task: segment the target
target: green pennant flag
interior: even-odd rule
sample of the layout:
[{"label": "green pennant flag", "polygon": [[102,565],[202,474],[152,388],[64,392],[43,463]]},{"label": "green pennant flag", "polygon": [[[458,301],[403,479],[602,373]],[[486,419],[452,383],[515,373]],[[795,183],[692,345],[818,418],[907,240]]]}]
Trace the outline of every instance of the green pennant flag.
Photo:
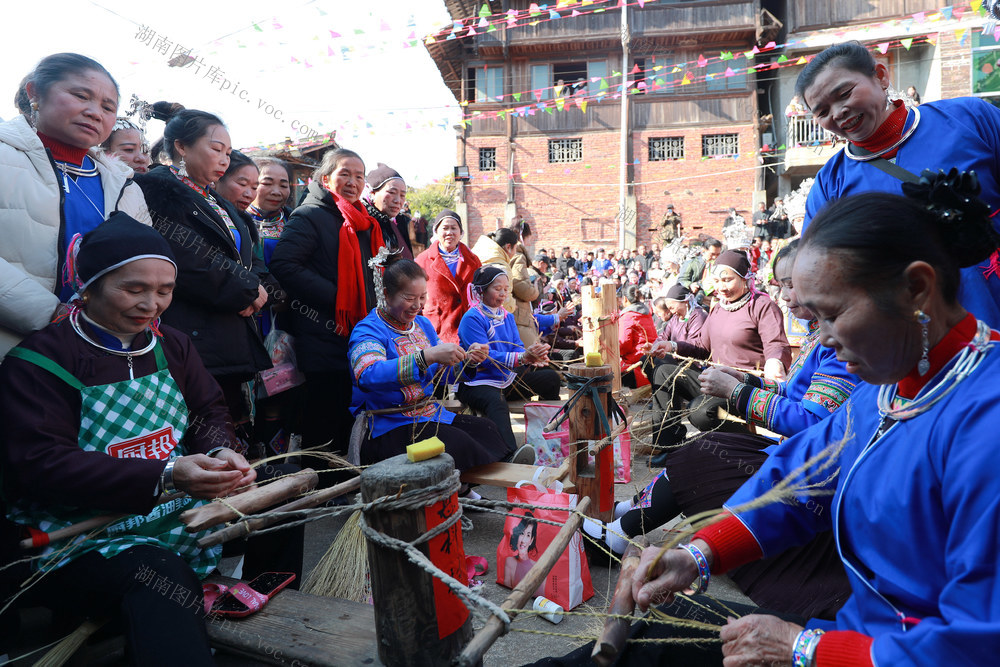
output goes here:
[{"label": "green pennant flag", "polygon": [[520,102],[521,100],[521,93],[515,93],[514,92],[513,97],[516,100],[514,101]]},{"label": "green pennant flag", "polygon": [[257,24],[256,23],[252,25],[254,26],[255,31],[259,32],[263,32],[262,28]]},{"label": "green pennant flag", "polygon": [[733,59],[733,55],[732,52],[728,51],[724,51],[720,53],[720,60],[724,61]]},{"label": "green pennant flag", "polygon": [[782,62],[786,62],[788,59],[786,55],[783,54],[778,57],[777,62],[781,63]]},{"label": "green pennant flag", "polygon": [[900,40],[900,42],[904,47],[907,51],[910,49],[913,42],[913,38],[905,38]]},{"label": "green pennant flag", "polygon": [[601,82],[599,88],[603,90],[609,88],[607,81],[603,78],[602,77]]},{"label": "green pennant flag", "polygon": [[495,24],[490,24],[490,25],[486,32],[489,33],[489,32],[493,32],[497,30],[497,28]]},{"label": "green pennant flag", "polygon": [[487,17],[491,15],[489,7],[487,3],[484,3],[481,7],[478,16],[483,17]]},{"label": "green pennant flag", "polygon": [[619,76],[621,76],[622,73],[618,71],[613,71],[612,75],[616,77]]},{"label": "green pennant flag", "polygon": [[785,150],[786,148],[786,144],[781,144],[778,148],[778,150]]}]

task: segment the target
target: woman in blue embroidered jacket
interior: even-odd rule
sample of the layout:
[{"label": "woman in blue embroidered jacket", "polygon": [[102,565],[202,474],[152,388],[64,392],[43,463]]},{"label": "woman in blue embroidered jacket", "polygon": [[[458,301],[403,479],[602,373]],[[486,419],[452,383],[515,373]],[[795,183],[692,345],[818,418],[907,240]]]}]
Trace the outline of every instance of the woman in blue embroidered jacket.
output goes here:
[{"label": "woman in blue embroidered jacket", "polygon": [[[799,75],[795,88],[818,124],[826,130],[847,140],[847,145],[826,162],[809,193],[802,233],[826,202],[852,194],[870,191],[900,193],[906,173],[892,174],[882,170],[887,161],[915,176],[926,169],[975,171],[982,185],[982,199],[995,210],[1000,206],[1000,166],[996,160],[1000,150],[1000,110],[982,98],[964,97],[927,102],[908,109],[898,93],[890,89],[890,72],[859,42],[846,42],[832,46],[815,56]],[[990,258],[963,270],[958,302],[994,327],[1000,327],[1000,259],[995,251]]]},{"label": "woman in blue embroidered jacket", "polygon": [[[828,417],[849,397],[859,380],[837,360],[834,350],[818,345],[818,331],[812,314],[798,302],[791,278],[798,241],[791,242],[776,255],[773,268],[788,307],[794,316],[811,321],[810,332],[785,382],[774,383],[725,367],[711,367],[699,376],[703,393],[724,398],[737,397],[728,403],[728,411],[787,438]],[[612,550],[623,553],[626,543],[622,536],[632,537],[649,532],[673,519],[680,512],[691,515],[718,507],[759,468],[775,445],[775,439],[756,434],[709,432],[666,454],[663,469],[629,506],[621,506],[622,517],[608,526],[603,536]],[[805,546],[729,573],[734,582],[759,605],[777,611],[831,618],[851,593],[828,532]],[[586,529],[596,537],[600,527],[591,522]]]},{"label": "woman in blue embroidered jacket", "polygon": [[[838,200],[820,211],[803,237],[793,276],[798,298],[819,318],[821,340],[865,382],[832,417],[781,444],[757,473],[724,505],[734,514],[699,531],[684,548],[645,551],[632,584],[640,609],[692,584],[701,590],[711,572],[721,572],[808,540],[819,531],[832,530],[853,591],[834,621],[792,623],[764,614],[745,615],[721,628],[722,650],[728,664],[803,664],[820,666],[993,664],[1000,649],[1000,586],[997,579],[1000,478],[996,474],[996,431],[1000,418],[1000,335],[958,302],[960,268],[982,262],[999,241],[984,206],[972,196],[979,187],[969,174],[948,176],[930,174],[919,189],[931,206],[884,193],[867,193]],[[751,508],[747,504],[788,477],[796,497]],[[719,664],[718,653],[704,664]]]},{"label": "woman in blue embroidered jacket", "polygon": [[435,385],[453,382],[457,376],[474,374],[476,366],[488,357],[487,345],[473,344],[466,350],[454,343],[441,343],[429,320],[419,314],[427,298],[427,278],[422,268],[412,260],[401,259],[389,264],[383,275],[384,300],[353,328],[349,342],[349,357],[355,380],[351,411],[356,415],[362,412],[408,407],[400,412],[366,415],[370,428],[367,439],[360,445],[360,463],[370,464],[405,452],[406,445],[435,436],[440,437],[459,471],[498,461],[512,454],[491,420],[465,415],[456,415],[433,402]]},{"label": "woman in blue embroidered jacket", "polygon": [[522,346],[514,316],[503,308],[510,282],[502,267],[491,265],[477,269],[472,282],[473,299],[477,302],[463,316],[457,331],[462,346],[485,345],[489,348],[489,357],[473,379],[466,380],[459,386],[458,399],[481,412],[496,425],[511,452],[517,447],[511,425],[507,398],[512,396],[526,398],[536,394],[544,400],[558,400],[561,380],[557,372],[547,368],[549,345],[537,341],[526,348]]}]

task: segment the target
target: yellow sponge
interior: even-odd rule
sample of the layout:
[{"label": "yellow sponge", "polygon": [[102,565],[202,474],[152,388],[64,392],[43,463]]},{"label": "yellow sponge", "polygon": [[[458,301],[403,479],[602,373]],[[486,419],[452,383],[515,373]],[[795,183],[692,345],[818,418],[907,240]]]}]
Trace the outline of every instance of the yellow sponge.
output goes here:
[{"label": "yellow sponge", "polygon": [[445,452],[445,444],[437,437],[432,437],[407,446],[407,457],[412,462],[416,462],[432,458]]},{"label": "yellow sponge", "polygon": [[590,367],[595,367],[602,366],[604,362],[602,356],[599,352],[591,352],[586,354],[585,366]]}]

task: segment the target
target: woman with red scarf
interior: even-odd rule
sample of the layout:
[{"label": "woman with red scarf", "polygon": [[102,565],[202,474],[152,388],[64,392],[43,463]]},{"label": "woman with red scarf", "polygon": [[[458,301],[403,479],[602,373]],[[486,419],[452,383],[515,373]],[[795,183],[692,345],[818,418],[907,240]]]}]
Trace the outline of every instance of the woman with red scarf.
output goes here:
[{"label": "woman with red scarf", "polygon": [[331,450],[346,452],[353,420],[348,408],[352,391],[352,372],[348,356],[348,341],[352,330],[376,305],[375,283],[369,261],[384,244],[380,227],[369,214],[360,200],[365,184],[365,165],[358,154],[345,149],[328,151],[314,174],[303,203],[291,213],[271,258],[270,269],[288,295],[287,330],[294,336],[297,361],[307,380],[303,436],[303,446],[329,445]]}]

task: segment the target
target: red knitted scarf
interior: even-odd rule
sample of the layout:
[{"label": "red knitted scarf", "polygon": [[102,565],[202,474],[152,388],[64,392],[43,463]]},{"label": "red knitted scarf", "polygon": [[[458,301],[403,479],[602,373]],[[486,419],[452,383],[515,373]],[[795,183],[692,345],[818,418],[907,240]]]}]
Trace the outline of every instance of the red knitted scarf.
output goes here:
[{"label": "red knitted scarf", "polygon": [[[863,141],[853,142],[857,145],[873,153],[877,153],[887,148],[899,140],[902,136],[908,113],[902,100],[896,100],[892,103],[896,106],[889,116],[869,138]],[[898,151],[899,147],[880,156],[886,159],[894,157]]]}]

